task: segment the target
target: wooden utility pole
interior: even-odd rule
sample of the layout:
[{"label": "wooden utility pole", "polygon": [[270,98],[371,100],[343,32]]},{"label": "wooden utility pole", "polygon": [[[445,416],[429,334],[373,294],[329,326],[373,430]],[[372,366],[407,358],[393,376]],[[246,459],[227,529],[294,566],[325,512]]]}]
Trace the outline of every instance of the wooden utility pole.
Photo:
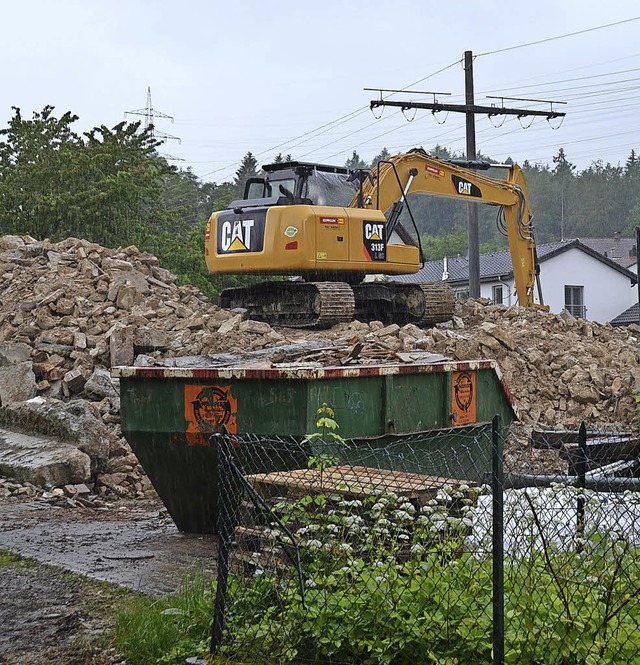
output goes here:
[{"label": "wooden utility pole", "polygon": [[[392,101],[382,99],[370,101],[370,109],[387,106],[400,108],[404,111],[410,109],[426,109],[435,112],[442,111],[458,113],[464,113],[466,117],[466,150],[467,160],[476,161],[475,114],[482,114],[490,117],[501,115],[515,115],[519,118],[533,116],[539,116],[544,117],[548,120],[566,116],[564,112],[553,111],[553,104],[566,103],[556,101],[518,98],[496,97],[502,101],[502,106],[490,106],[476,105],[474,98],[473,55],[471,51],[465,51],[464,56],[465,86],[465,104],[450,104],[440,103],[435,100],[436,93],[429,93],[434,95],[433,103],[423,102]],[[476,298],[480,296],[480,270],[477,202],[468,204],[468,241],[469,263],[469,296]],[[542,102],[550,104],[550,111],[509,108],[504,106],[504,100],[514,100],[532,102]],[[402,91],[394,90],[389,92],[401,92],[412,93],[416,91]],[[382,93],[385,89],[378,89]]]},{"label": "wooden utility pole", "polygon": [[[469,295],[473,298],[480,298],[480,273],[478,215],[477,204],[473,202],[467,202],[468,214],[468,250],[469,272]],[[466,124],[466,152],[467,160],[476,160],[475,119],[474,83],[473,74],[473,59],[471,50],[464,53]]]}]

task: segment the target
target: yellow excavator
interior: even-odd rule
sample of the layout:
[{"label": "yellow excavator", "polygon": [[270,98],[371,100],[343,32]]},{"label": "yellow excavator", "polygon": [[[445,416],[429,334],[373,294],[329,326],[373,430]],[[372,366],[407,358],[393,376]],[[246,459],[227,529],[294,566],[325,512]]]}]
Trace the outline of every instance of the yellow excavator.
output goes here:
[{"label": "yellow excavator", "polygon": [[[320,328],[355,319],[430,325],[451,319],[454,308],[453,292],[444,281],[418,284],[389,281],[363,281],[365,275],[397,275],[417,273],[424,261],[418,230],[406,200],[409,193],[418,192],[499,206],[498,217],[508,238],[519,305],[548,309],[533,298],[536,285],[541,302],[539,271],[525,179],[519,165],[499,165],[508,172],[505,180],[491,178],[477,172],[495,165],[484,162],[443,161],[427,155],[421,148],[385,159],[370,171],[294,161],[263,166],[264,176],[252,178],[246,183],[243,199],[232,202],[227,209],[213,213],[205,230],[205,251],[208,270],[214,274],[294,276],[298,279],[270,281],[224,290],[219,298],[221,307],[247,309],[251,318],[287,326]],[[415,239],[400,221],[402,211],[406,209],[415,231]]]}]

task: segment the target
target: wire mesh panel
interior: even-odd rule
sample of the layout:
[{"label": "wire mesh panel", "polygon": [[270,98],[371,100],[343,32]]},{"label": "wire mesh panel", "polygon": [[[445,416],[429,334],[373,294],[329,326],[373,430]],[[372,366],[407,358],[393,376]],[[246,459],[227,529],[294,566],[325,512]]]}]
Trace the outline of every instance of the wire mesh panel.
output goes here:
[{"label": "wire mesh panel", "polygon": [[[527,464],[525,455],[509,459],[505,467],[504,517],[505,576],[505,662],[565,664],[570,663],[640,663],[640,480],[638,476],[638,441],[632,434],[604,431],[587,431],[584,425],[580,432],[540,432],[531,437],[529,451],[532,464]],[[548,473],[539,464],[541,450],[545,451]],[[536,459],[537,473],[530,472]]]},{"label": "wire mesh panel", "polygon": [[[640,663],[640,487],[635,439],[611,432],[538,433],[525,444],[515,434],[480,427],[369,442],[311,437],[304,441],[246,436],[219,438],[225,478],[220,490],[220,548],[228,554],[220,569],[228,572],[223,621],[214,622],[215,647],[220,653],[243,662],[317,662],[357,664],[470,663],[559,664]],[[507,464],[501,468],[503,444]]]},{"label": "wire mesh panel", "polygon": [[[378,445],[353,441],[329,442],[317,439],[301,443],[294,440],[245,437],[230,439],[232,467],[242,477],[242,485],[233,505],[237,506],[233,547],[229,560],[230,582],[224,633],[221,640],[221,653],[243,658],[345,663],[393,663],[446,662],[446,658],[463,658],[465,663],[491,662],[491,586],[490,523],[482,522],[483,533],[474,533],[473,515],[480,497],[490,490],[478,480],[486,471],[486,452],[491,446],[491,430],[482,427],[476,431],[444,432],[428,437],[406,437]],[[481,468],[473,468],[473,460],[480,460]]]}]

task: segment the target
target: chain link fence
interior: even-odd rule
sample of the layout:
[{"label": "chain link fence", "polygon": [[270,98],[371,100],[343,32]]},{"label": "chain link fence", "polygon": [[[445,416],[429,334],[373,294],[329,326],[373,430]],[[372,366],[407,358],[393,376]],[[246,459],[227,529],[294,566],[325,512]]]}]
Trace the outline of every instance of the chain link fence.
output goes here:
[{"label": "chain link fence", "polygon": [[243,662],[300,662],[356,664],[475,663],[559,664],[640,663],[640,488],[637,439],[617,432],[539,432],[527,437],[526,445],[496,419],[491,425],[374,441],[350,441],[319,435],[304,441],[248,436],[216,436],[220,464],[218,513],[219,567],[211,650]]}]

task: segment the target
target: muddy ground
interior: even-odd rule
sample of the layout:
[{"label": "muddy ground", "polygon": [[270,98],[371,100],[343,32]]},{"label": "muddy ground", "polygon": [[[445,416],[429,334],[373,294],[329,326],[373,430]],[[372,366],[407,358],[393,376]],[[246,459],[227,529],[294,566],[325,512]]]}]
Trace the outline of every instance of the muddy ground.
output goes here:
[{"label": "muddy ground", "polygon": [[[126,595],[132,592],[160,595],[175,591],[184,579],[197,570],[209,575],[214,575],[215,538],[179,534],[162,505],[153,502],[113,505],[103,511],[60,508],[33,501],[21,502],[14,499],[3,499],[0,504],[0,664],[5,665],[73,665],[77,664],[110,665],[124,662],[105,640],[104,632],[113,622],[113,614]],[[26,561],[14,560],[6,555],[7,551],[30,559]]]}]

